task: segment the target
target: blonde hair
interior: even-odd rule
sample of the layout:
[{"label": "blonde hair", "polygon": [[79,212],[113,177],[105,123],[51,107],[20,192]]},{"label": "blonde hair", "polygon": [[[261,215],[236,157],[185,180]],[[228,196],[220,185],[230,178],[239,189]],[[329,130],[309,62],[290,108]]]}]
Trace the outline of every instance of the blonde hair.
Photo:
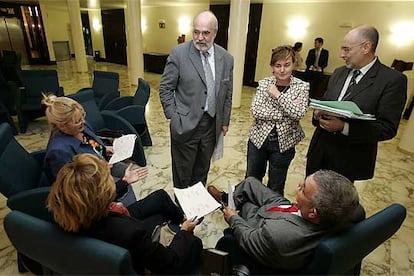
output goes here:
[{"label": "blonde hair", "polygon": [[77,232],[82,228],[87,229],[94,222],[108,215],[108,207],[114,200],[116,196],[116,188],[107,163],[96,156],[91,154],[80,154],[73,157],[73,162],[68,163],[61,168],[57,176],[56,180],[53,184],[49,195],[47,199],[47,208],[53,215],[54,219],[64,230],[72,232]]},{"label": "blonde hair", "polygon": [[81,104],[74,100],[70,98],[66,97],[58,97],[52,94],[47,95],[43,94],[43,98],[42,102],[46,107],[45,113],[47,117],[52,133],[58,128],[57,125],[59,124],[63,124],[73,121],[74,117],[77,112],[84,113],[84,110]]}]

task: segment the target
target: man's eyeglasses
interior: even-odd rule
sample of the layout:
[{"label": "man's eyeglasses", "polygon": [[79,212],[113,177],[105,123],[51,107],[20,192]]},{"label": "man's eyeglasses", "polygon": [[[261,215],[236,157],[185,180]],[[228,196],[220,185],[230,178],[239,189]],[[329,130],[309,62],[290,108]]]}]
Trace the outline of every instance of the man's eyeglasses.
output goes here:
[{"label": "man's eyeglasses", "polygon": [[210,31],[204,31],[194,30],[193,33],[193,35],[197,37],[201,35],[204,37],[208,37],[211,33]]},{"label": "man's eyeglasses", "polygon": [[348,47],[343,46],[341,47],[341,51],[346,52],[344,53],[349,53],[353,49],[362,45],[368,41],[364,41],[356,45]]}]

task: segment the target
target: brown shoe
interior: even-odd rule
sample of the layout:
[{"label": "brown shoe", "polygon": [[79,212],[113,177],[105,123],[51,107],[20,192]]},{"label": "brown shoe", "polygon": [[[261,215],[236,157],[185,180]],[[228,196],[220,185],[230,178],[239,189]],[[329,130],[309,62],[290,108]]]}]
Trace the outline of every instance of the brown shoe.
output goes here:
[{"label": "brown shoe", "polygon": [[211,185],[207,187],[208,192],[212,195],[214,199],[220,203],[222,202],[222,194],[223,196],[224,192],[218,190],[215,186]]}]

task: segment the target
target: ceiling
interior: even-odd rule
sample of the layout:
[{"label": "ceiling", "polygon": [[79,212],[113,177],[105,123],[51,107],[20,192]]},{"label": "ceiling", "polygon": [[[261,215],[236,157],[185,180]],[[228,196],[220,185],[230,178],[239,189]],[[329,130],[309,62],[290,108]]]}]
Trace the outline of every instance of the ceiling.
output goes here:
[{"label": "ceiling", "polygon": [[[141,6],[178,6],[200,4],[210,3],[211,4],[229,4],[232,0],[141,0]],[[128,0],[79,0],[81,9],[95,8],[97,7],[90,6],[90,3],[100,2],[100,9],[116,9],[125,8]],[[391,2],[395,0],[250,0],[250,3],[274,3],[281,2],[286,3],[323,2],[327,3],[332,2]],[[40,0],[0,0],[0,1],[4,2],[21,3],[38,3]],[[398,0],[404,2],[414,2],[414,0]],[[44,1],[56,1],[54,0],[41,0]]]}]

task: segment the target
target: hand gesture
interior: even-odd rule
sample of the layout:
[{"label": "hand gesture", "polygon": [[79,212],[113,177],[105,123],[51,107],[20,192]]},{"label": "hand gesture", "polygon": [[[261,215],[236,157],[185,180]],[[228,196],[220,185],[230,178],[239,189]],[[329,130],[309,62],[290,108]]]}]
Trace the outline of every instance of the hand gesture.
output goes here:
[{"label": "hand gesture", "polygon": [[148,175],[148,168],[146,167],[141,167],[136,169],[132,169],[132,163],[130,163],[126,169],[125,172],[124,176],[122,180],[130,184],[144,178]]}]

